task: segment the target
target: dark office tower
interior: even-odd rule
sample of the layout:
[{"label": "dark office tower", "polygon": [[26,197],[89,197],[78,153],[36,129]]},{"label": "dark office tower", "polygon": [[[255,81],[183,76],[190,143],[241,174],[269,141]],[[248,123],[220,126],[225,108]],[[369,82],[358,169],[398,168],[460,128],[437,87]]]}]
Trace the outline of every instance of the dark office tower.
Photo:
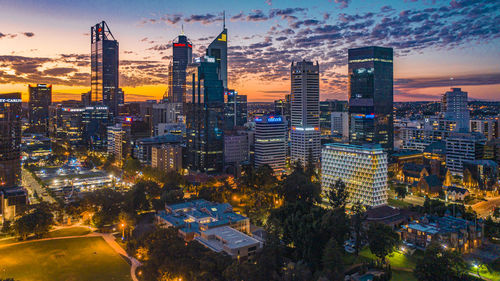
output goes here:
[{"label": "dark office tower", "polygon": [[292,63],[291,68],[291,159],[292,163],[300,162],[304,165],[310,161],[316,162],[319,158],[321,153],[320,138],[319,103],[319,64],[307,61],[299,61],[301,62]]},{"label": "dark office tower", "polygon": [[109,119],[109,112],[108,107],[104,106],[90,106],[85,108],[82,114],[83,140],[87,146],[91,150],[105,150],[107,147],[107,128],[111,123]]},{"label": "dark office tower", "polygon": [[206,55],[210,56],[215,58],[217,64],[219,79],[223,81],[223,86],[226,90],[228,88],[227,77],[228,77],[227,70],[227,30],[225,26],[225,18],[224,21],[223,30],[216,38],[208,47],[206,51]]},{"label": "dark office tower", "polygon": [[350,131],[350,144],[377,143],[387,150],[392,150],[394,145],[393,136],[393,48],[373,47],[348,49],[348,96]]},{"label": "dark office tower", "polygon": [[169,70],[169,85],[167,94],[167,98],[168,102],[173,103],[185,103],[186,101],[185,92],[186,94],[186,71],[187,65],[192,62],[192,44],[185,35],[181,34],[173,43],[173,56],[172,63]]},{"label": "dark office tower", "polygon": [[214,58],[206,56],[198,61],[198,63],[190,65],[187,70],[186,85],[188,96],[186,106],[187,153],[187,166],[190,170],[214,174],[222,171],[224,159],[223,160],[224,137],[223,131],[224,123],[224,89],[221,81],[218,77],[217,64]]},{"label": "dark office tower", "polygon": [[119,45],[117,40],[113,36],[107,24],[103,21],[91,27],[91,80],[92,102],[97,103],[101,102],[105,105],[109,107],[111,112],[116,116],[118,115],[116,103],[117,104],[123,103],[123,93],[119,87]]},{"label": "dark office tower", "polygon": [[233,90],[225,90],[224,95],[225,107],[224,114],[225,130],[231,130],[236,127],[240,127],[247,123],[247,96],[238,94],[238,92]]},{"label": "dark office tower", "polygon": [[20,182],[21,170],[21,106],[21,93],[10,93],[6,94],[0,94],[0,189],[17,186]]},{"label": "dark office tower", "polygon": [[49,107],[52,101],[52,86],[44,84],[39,84],[35,85],[29,85],[29,111],[28,113],[30,126],[31,126],[34,132],[46,133],[48,129],[49,115]]}]

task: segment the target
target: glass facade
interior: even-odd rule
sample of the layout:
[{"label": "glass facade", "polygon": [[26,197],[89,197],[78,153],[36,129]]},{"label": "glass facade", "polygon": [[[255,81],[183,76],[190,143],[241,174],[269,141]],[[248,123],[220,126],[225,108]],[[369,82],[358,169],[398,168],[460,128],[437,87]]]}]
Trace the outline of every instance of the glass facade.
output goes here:
[{"label": "glass facade", "polygon": [[4,188],[17,186],[20,183],[21,171],[21,93],[11,93],[7,94],[0,94],[0,191]]},{"label": "glass facade", "polygon": [[381,144],[384,149],[392,150],[394,146],[393,133],[393,52],[392,48],[375,47],[362,47],[364,48],[349,49],[348,54],[348,89],[350,124],[350,142],[354,144],[375,143]]},{"label": "glass facade", "polygon": [[168,93],[167,98],[168,102],[175,103],[186,103],[186,69],[188,65],[192,62],[192,44],[185,35],[179,35],[176,41],[173,42],[173,56],[172,63],[170,67],[169,84]]},{"label": "glass facade", "polygon": [[233,90],[227,90],[224,92],[225,106],[224,120],[225,122],[225,130],[231,130],[236,127],[240,127],[247,123],[247,95],[241,95],[237,92]]},{"label": "glass facade", "polygon": [[206,51],[206,55],[210,56],[215,58],[217,64],[218,74],[219,79],[222,80],[224,89],[228,88],[227,79],[228,74],[227,73],[227,30],[224,26],[224,29],[208,47]]},{"label": "glass facade", "polygon": [[52,102],[52,86],[44,84],[39,84],[35,85],[29,85],[29,104],[28,102],[29,110],[29,124],[33,127],[35,132],[41,132],[46,133],[48,129],[49,117],[49,107]]},{"label": "glass facade", "polygon": [[218,76],[218,65],[212,57],[205,56],[199,63],[189,66],[187,72],[187,83],[186,87],[191,98],[186,105],[187,155],[187,165],[190,170],[208,173],[217,173],[223,171],[223,160],[224,137],[223,131],[224,123],[224,89],[221,81]]}]

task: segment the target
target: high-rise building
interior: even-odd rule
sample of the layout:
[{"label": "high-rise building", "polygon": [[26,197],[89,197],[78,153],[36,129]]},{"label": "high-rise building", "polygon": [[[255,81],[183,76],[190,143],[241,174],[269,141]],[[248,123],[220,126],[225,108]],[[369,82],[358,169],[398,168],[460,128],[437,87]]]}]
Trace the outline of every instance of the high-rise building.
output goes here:
[{"label": "high-rise building", "polygon": [[217,65],[217,71],[219,79],[223,81],[223,85],[224,89],[228,88],[227,76],[228,78],[227,67],[227,30],[225,26],[225,18],[224,20],[223,31],[215,38],[213,42],[211,42],[206,51],[206,55],[215,58]]},{"label": "high-rise building", "polygon": [[18,186],[21,178],[21,97],[21,93],[8,93],[6,94],[0,94],[0,189]]},{"label": "high-rise building", "polygon": [[393,106],[393,52],[392,48],[372,47],[348,49],[348,100],[350,120],[350,142],[353,144],[376,143],[380,144],[384,149],[393,150],[394,145]]},{"label": "high-rise building", "polygon": [[166,99],[170,103],[180,103],[181,105],[186,102],[186,69],[188,65],[192,62],[192,44],[184,34],[180,34],[177,38],[172,44],[173,55],[172,58],[172,62],[169,68],[169,85]]},{"label": "high-rise building", "polygon": [[102,103],[110,109],[114,116],[118,116],[118,105],[124,103],[123,91],[119,87],[119,44],[112,34],[106,22],[103,21],[91,27],[91,99],[93,103]]},{"label": "high-rise building", "polygon": [[206,56],[197,60],[197,63],[188,66],[186,84],[187,92],[190,97],[187,101],[186,105],[187,155],[187,165],[190,170],[208,173],[215,173],[223,171],[224,121],[224,88],[222,82],[219,78],[217,69],[218,65],[214,57]]},{"label": "high-rise building", "polygon": [[55,104],[49,107],[50,114],[49,131],[51,138],[60,143],[65,143],[73,147],[79,146],[83,144],[83,127],[82,118],[85,108],[78,105],[69,106],[61,104]]},{"label": "high-rise building", "polygon": [[349,138],[349,120],[348,113],[346,112],[331,112],[330,120],[331,124],[331,135],[340,136],[342,141],[347,141]]},{"label": "high-rise building", "polygon": [[362,145],[354,145],[335,143],[323,145],[321,166],[322,175],[322,188],[323,192],[329,190],[335,183],[339,179],[345,183],[349,195],[347,200],[351,203],[359,202],[370,207],[374,207],[386,204],[388,199],[387,170],[388,161],[387,154],[380,145],[372,145],[368,144]]},{"label": "high-rise building", "polygon": [[107,150],[107,128],[110,124],[108,107],[100,105],[102,106],[92,106],[86,107],[82,114],[83,140],[87,147],[93,150]]},{"label": "high-rise building", "polygon": [[256,167],[266,164],[270,166],[277,175],[284,173],[286,168],[286,162],[287,150],[286,146],[287,142],[287,126],[283,117],[278,115],[265,115],[261,116],[255,117],[254,154],[254,162]]},{"label": "high-rise building", "polygon": [[[348,131],[348,124],[347,103],[346,101],[332,100],[325,101],[320,101],[320,128],[322,136],[343,135],[344,129]],[[342,126],[346,125],[345,128]],[[348,133],[347,136],[348,139]]]},{"label": "high-rise building", "polygon": [[286,120],[290,121],[290,113],[291,109],[290,102],[291,95],[290,94],[286,94],[284,99],[279,99],[274,101],[274,114],[279,115],[283,117],[285,117]]},{"label": "high-rise building", "polygon": [[482,134],[490,141],[500,137],[500,120],[497,118],[490,118],[488,119],[482,119],[470,120],[470,131],[473,132],[481,133]]},{"label": "high-rise building", "polygon": [[469,111],[467,106],[468,100],[468,93],[463,91],[459,88],[451,88],[451,91],[446,92],[442,97],[441,108],[441,114],[444,119],[452,120],[457,122],[456,126],[456,130],[462,132],[468,132],[470,127],[470,116]]},{"label": "high-rise building", "polygon": [[446,139],[446,166],[452,174],[463,175],[463,162],[483,159],[486,141],[485,137],[483,135],[476,133],[468,133],[458,134],[451,136]]},{"label": "high-rise building", "polygon": [[249,162],[249,148],[250,148],[247,131],[245,130],[232,130],[224,132],[224,169],[226,173],[230,173],[238,175],[241,169],[241,164]]},{"label": "high-rise building", "polygon": [[291,68],[291,159],[292,163],[300,161],[304,166],[308,161],[318,162],[321,153],[320,140],[319,103],[319,65],[312,62],[304,61],[292,63]]},{"label": "high-rise building", "polygon": [[224,94],[225,104],[224,116],[225,128],[227,130],[231,130],[236,127],[240,127],[247,123],[248,114],[247,111],[247,96],[238,94],[238,92],[233,90],[226,90]]},{"label": "high-rise building", "polygon": [[30,125],[33,127],[34,131],[39,132],[47,133],[49,122],[49,107],[52,102],[52,85],[42,84],[38,84],[36,85],[29,85],[29,113],[28,111],[29,121]]},{"label": "high-rise building", "polygon": [[151,165],[153,168],[157,168],[161,170],[166,172],[173,171],[180,171],[182,168],[182,146],[179,144],[162,144],[164,145],[152,147],[151,157]]}]

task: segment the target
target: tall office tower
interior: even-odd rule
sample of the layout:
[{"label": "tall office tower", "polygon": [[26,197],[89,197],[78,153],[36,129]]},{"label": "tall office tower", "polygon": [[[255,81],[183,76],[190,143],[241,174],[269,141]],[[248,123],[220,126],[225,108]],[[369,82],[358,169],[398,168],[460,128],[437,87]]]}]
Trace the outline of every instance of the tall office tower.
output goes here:
[{"label": "tall office tower", "polygon": [[282,116],[289,120],[290,120],[290,94],[286,94],[288,95],[285,95],[285,99],[279,99],[274,101],[274,113],[278,115]]},{"label": "tall office tower", "polygon": [[394,145],[393,120],[393,52],[392,48],[375,47],[362,47],[364,48],[348,49],[348,100],[350,120],[350,142],[353,144],[376,143],[381,144],[384,149],[389,150],[393,150]]},{"label": "tall office tower", "polygon": [[110,124],[109,115],[109,111],[108,107],[104,106],[92,106],[86,107],[82,114],[83,140],[89,149],[94,150],[107,150],[107,128]]},{"label": "tall office tower", "polygon": [[291,158],[292,164],[299,161],[304,165],[309,161],[317,162],[319,159],[321,151],[320,142],[319,101],[319,65],[312,62],[302,61],[303,62],[292,63],[291,68]]},{"label": "tall office tower", "polygon": [[[343,129],[341,126],[345,123],[342,122],[347,122],[347,126],[346,128],[348,131],[348,119],[344,120],[343,119],[347,114],[347,101],[331,100],[325,101],[320,101],[320,125],[321,135],[323,136],[336,134],[337,135],[342,135]],[[333,129],[335,125],[335,130]],[[341,120],[338,119],[341,118]]]},{"label": "tall office tower", "polygon": [[7,94],[0,94],[0,189],[18,186],[21,178],[21,97],[21,93],[9,93]]},{"label": "tall office tower", "polygon": [[217,69],[218,65],[213,57],[206,56],[199,59],[196,64],[190,65],[187,70],[186,85],[187,92],[191,97],[186,104],[186,119],[187,141],[187,165],[190,170],[208,173],[217,173],[222,171],[223,167],[223,158],[224,136],[223,132],[224,122],[224,88],[221,80],[219,79]]},{"label": "tall office tower", "polygon": [[486,140],[484,136],[480,134],[476,133],[457,133],[457,134],[450,136],[446,139],[446,166],[451,173],[457,175],[463,175],[463,162],[483,159],[485,150]]},{"label": "tall office tower", "polygon": [[331,112],[331,135],[342,137],[341,138],[342,141],[348,141],[349,137],[349,122],[348,113],[346,112]]},{"label": "tall office tower", "polygon": [[172,58],[172,62],[169,68],[169,85],[166,98],[169,103],[178,103],[182,104],[186,102],[186,71],[187,65],[192,62],[192,44],[184,34],[182,34],[173,42],[172,46],[173,54]]},{"label": "tall office tower", "polygon": [[345,183],[348,193],[348,201],[351,203],[359,202],[370,207],[374,207],[386,204],[388,199],[387,168],[388,163],[387,154],[381,146],[376,144],[354,145],[335,143],[323,145],[321,166],[322,176],[321,180],[323,192],[329,190],[339,178]]},{"label": "tall office tower", "polygon": [[254,118],[255,124],[254,162],[256,167],[267,164],[273,168],[275,174],[279,175],[285,172],[286,166],[286,157],[287,153],[286,149],[287,139],[287,126],[283,117],[276,115],[265,115]]},{"label": "tall office tower", "polygon": [[226,90],[224,94],[225,107],[224,114],[225,130],[231,130],[236,127],[240,127],[247,123],[247,119],[248,115],[247,110],[247,96],[238,94],[238,92],[233,90]]},{"label": "tall office tower", "polygon": [[164,145],[153,146],[151,149],[151,165],[153,168],[157,168],[165,172],[176,171],[178,172],[182,170],[182,146],[179,144],[162,144]]},{"label": "tall office tower", "polygon": [[208,47],[206,51],[206,56],[210,56],[215,58],[217,65],[217,70],[219,79],[223,81],[223,85],[224,89],[228,89],[227,76],[228,78],[227,69],[227,30],[225,26],[225,20],[224,18],[223,30],[216,38]]},{"label": "tall office tower", "polygon": [[36,132],[42,132],[46,133],[48,131],[49,115],[49,107],[52,101],[52,85],[40,84],[35,85],[29,85],[29,104],[28,102],[29,110],[28,115],[30,124]]},{"label": "tall office tower", "polygon": [[232,174],[238,174],[241,164],[247,162],[249,159],[249,144],[248,135],[246,130],[234,130],[230,131],[226,131],[224,134],[224,159],[225,169],[228,173],[232,168]]},{"label": "tall office tower", "polygon": [[487,139],[489,141],[499,138],[500,138],[500,120],[497,118],[489,118],[487,119],[482,119],[470,120],[470,130],[471,132],[475,132],[483,134]]},{"label": "tall office tower", "polygon": [[103,21],[91,27],[91,99],[93,103],[102,103],[110,109],[114,116],[118,116],[118,105],[124,103],[123,93],[119,87],[119,45],[117,40],[113,36],[106,22]]},{"label": "tall office tower", "polygon": [[456,130],[462,132],[468,132],[470,127],[470,116],[469,111],[467,106],[468,98],[468,93],[461,91],[461,88],[451,88],[451,91],[446,92],[442,97],[441,108],[441,114],[444,119],[452,120],[457,122],[456,126],[457,126]]}]

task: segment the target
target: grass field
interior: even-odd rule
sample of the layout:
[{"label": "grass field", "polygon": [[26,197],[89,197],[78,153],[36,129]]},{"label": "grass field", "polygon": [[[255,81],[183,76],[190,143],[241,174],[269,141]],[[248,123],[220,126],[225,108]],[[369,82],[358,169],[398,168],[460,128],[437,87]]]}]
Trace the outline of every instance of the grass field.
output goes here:
[{"label": "grass field", "polygon": [[22,244],[0,247],[0,278],[13,278],[16,280],[28,281],[33,280],[65,280],[78,281],[111,280],[131,280],[130,273],[130,268],[126,261],[111,248],[107,244],[101,237],[86,237],[84,238],[76,238],[52,240],[27,242]]},{"label": "grass field", "polygon": [[405,208],[411,206],[411,204],[397,199],[389,198],[388,199],[388,205],[395,207],[401,208]]},{"label": "grass field", "polygon": [[75,236],[79,236],[88,234],[92,231],[87,227],[75,226],[76,227],[65,228],[52,231],[47,234],[47,238],[62,237]]}]

